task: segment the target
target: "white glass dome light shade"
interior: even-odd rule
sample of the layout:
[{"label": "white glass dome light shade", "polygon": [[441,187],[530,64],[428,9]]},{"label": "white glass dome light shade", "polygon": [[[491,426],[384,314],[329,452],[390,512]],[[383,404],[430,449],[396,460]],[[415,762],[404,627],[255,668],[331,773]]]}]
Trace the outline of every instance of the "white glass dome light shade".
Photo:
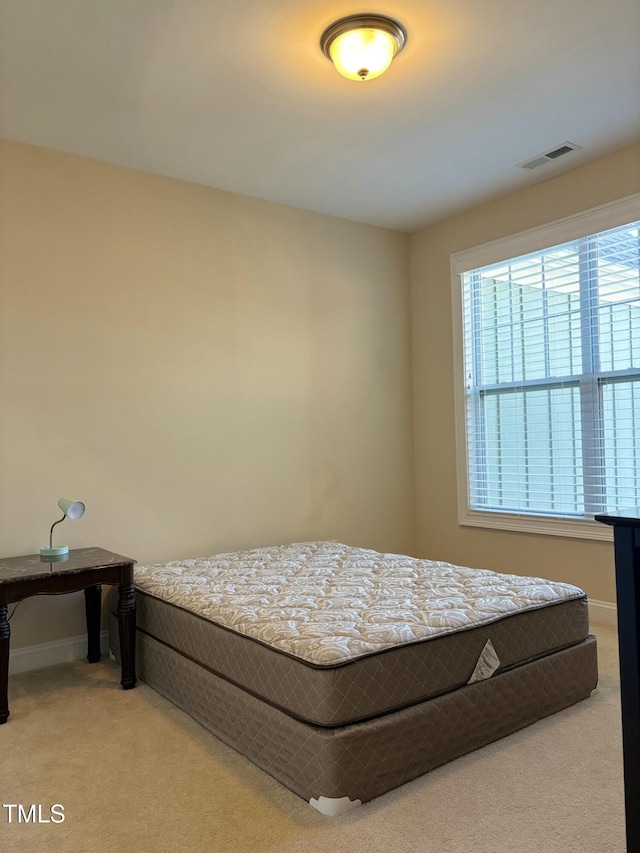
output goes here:
[{"label": "white glass dome light shade", "polygon": [[389,18],[370,15],[357,15],[339,20],[326,29],[321,38],[321,47],[324,53],[334,64],[339,73],[348,79],[359,81],[368,81],[381,75],[390,65],[395,55],[401,51],[406,41],[406,31],[399,23]]},{"label": "white glass dome light shade", "polygon": [[368,28],[350,31],[338,36],[333,42],[330,48],[330,56],[336,68],[341,75],[351,80],[370,80],[382,74],[389,66],[396,52],[396,42],[389,34],[375,29]]}]

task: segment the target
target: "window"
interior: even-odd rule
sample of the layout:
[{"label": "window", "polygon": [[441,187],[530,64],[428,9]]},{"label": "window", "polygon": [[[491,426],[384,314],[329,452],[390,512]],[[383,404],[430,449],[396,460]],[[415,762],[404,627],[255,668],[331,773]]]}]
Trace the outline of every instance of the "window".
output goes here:
[{"label": "window", "polygon": [[[598,535],[591,520],[591,534],[584,528],[594,514],[640,505],[640,222],[634,221],[515,255],[507,255],[471,268],[474,252],[466,253],[455,276],[460,297],[458,319],[462,348],[461,401],[457,417],[464,441],[462,522],[575,535]],[[589,224],[588,214],[570,221],[574,231]],[[514,238],[501,242],[503,251],[526,241]],[[552,228],[541,229],[548,240],[554,232]],[[566,223],[553,236],[567,230]]]}]

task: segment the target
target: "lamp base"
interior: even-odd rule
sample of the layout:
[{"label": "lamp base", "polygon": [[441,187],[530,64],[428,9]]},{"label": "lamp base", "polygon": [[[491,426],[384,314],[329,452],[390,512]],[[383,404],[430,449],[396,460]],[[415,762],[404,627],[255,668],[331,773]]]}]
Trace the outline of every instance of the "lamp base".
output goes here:
[{"label": "lamp base", "polygon": [[40,550],[40,555],[44,557],[55,557],[69,554],[69,545],[61,545],[63,546],[49,547],[42,547]]}]

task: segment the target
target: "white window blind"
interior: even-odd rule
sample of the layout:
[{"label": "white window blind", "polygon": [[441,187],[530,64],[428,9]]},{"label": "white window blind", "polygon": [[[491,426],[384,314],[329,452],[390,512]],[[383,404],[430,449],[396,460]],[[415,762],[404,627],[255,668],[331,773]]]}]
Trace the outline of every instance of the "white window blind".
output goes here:
[{"label": "white window blind", "polygon": [[462,296],[468,501],[470,510],[591,519],[594,514],[640,505],[640,222],[636,222],[462,273]]}]

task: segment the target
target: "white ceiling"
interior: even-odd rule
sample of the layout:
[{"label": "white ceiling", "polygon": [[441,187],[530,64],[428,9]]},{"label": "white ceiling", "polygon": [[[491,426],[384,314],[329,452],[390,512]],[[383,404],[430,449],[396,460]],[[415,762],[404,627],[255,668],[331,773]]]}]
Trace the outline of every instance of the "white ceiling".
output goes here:
[{"label": "white ceiling", "polygon": [[[368,223],[408,231],[505,192],[551,177],[640,138],[640,3],[636,0],[384,0],[375,3],[329,0],[0,0],[0,136]],[[398,18],[408,30],[408,44],[384,76],[368,83],[350,82],[339,76],[319,49],[320,34],[334,19],[356,12],[378,12]],[[584,148],[528,174],[514,164],[569,140]]]}]

